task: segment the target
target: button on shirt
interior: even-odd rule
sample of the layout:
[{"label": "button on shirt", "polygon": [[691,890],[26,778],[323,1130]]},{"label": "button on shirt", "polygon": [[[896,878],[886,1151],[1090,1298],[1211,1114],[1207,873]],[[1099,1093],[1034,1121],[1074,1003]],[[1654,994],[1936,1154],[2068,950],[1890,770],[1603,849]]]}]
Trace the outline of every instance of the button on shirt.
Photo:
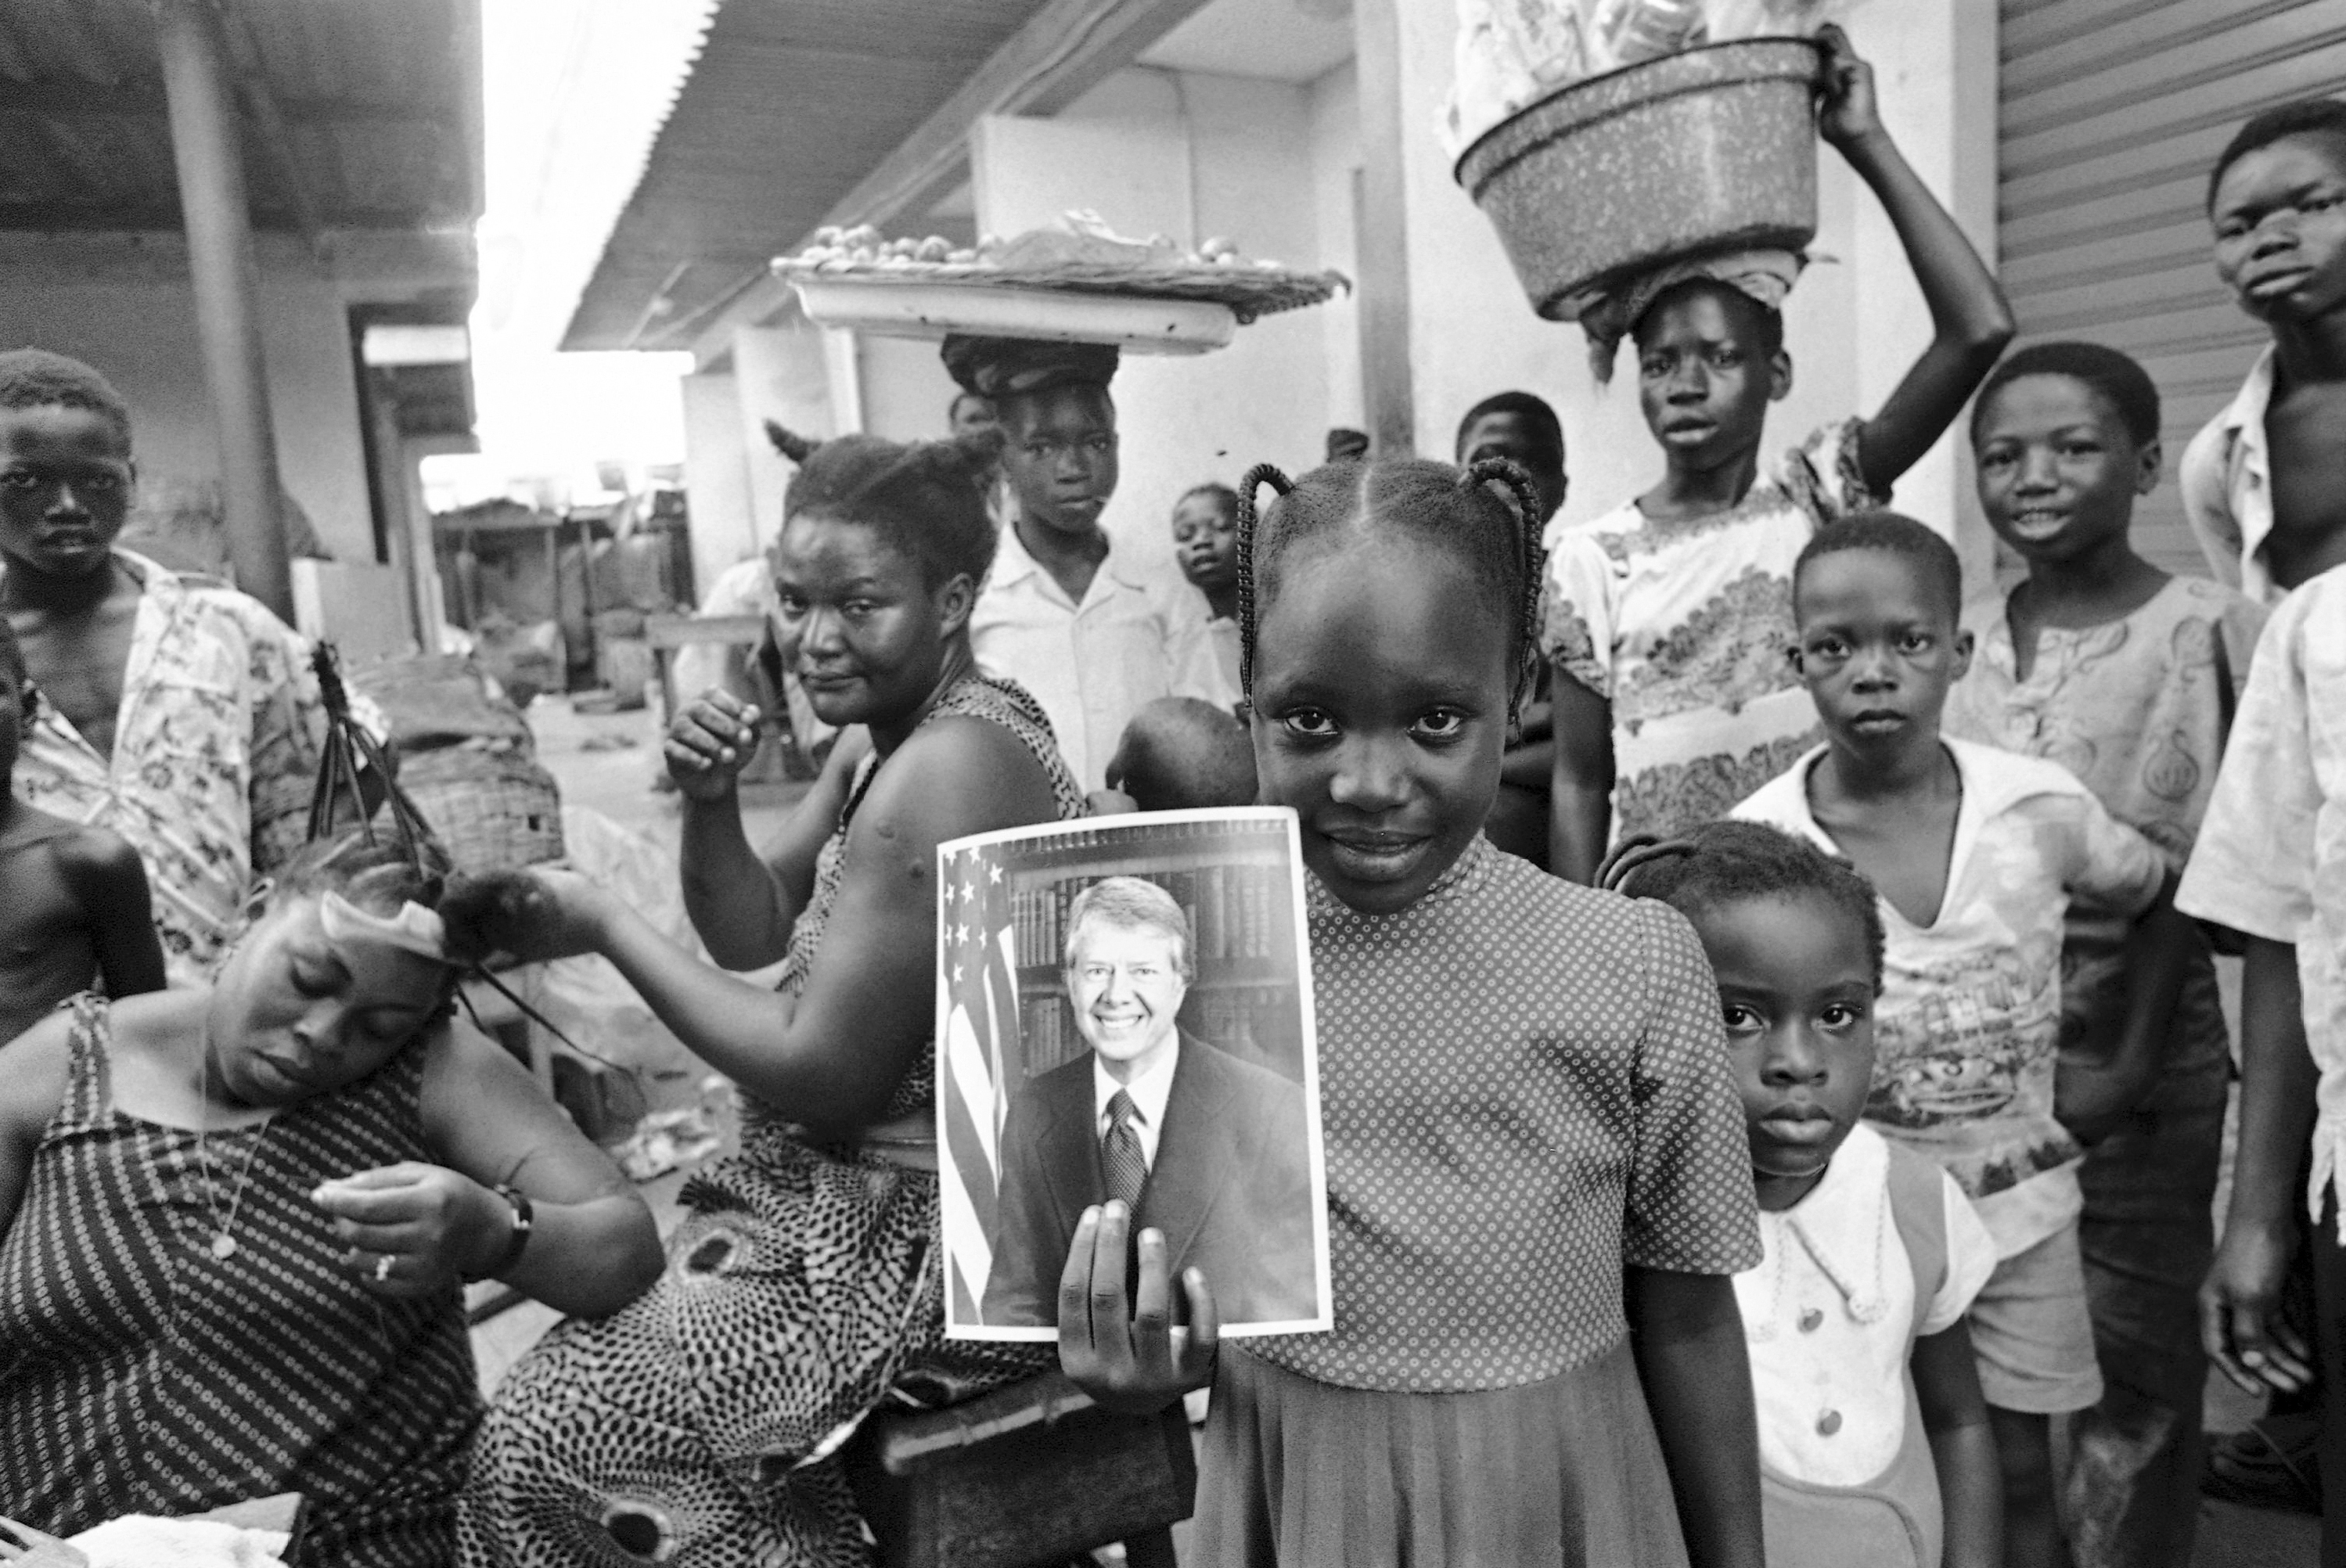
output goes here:
[{"label": "button on shirt", "polygon": [[[1779,1473],[1819,1486],[1858,1486],[1882,1474],[1897,1456],[1905,1431],[1905,1375],[1911,1339],[1939,1334],[1962,1318],[1997,1265],[1995,1244],[1950,1177],[1941,1176],[1947,1267],[1934,1299],[1917,1304],[1913,1265],[1891,1212],[1888,1146],[1878,1134],[1862,1125],[1851,1130],[1817,1186],[1790,1209],[1760,1215],[1762,1263],[1733,1277],[1754,1382],[1761,1460]],[[1824,1410],[1841,1416],[1830,1433],[1820,1429]]]},{"label": "button on shirt", "polygon": [[1196,697],[1227,709],[1238,697],[1223,680],[1207,632],[1204,602],[1193,590],[1145,578],[1112,551],[1099,565],[1079,606],[1023,546],[1015,527],[1005,527],[991,576],[971,616],[972,647],[984,673],[1022,684],[1044,708],[1070,770],[1086,791],[1104,789],[1106,770],[1127,722],[1143,705],[1167,696]]},{"label": "button on shirt", "polygon": [[2282,593],[2272,578],[2263,547],[2274,527],[2265,420],[2273,388],[2274,351],[2269,347],[2259,357],[2232,402],[2201,429],[2186,449],[2180,467],[2179,486],[2187,520],[2216,578],[2261,604],[2276,604]]},{"label": "button on shirt", "polygon": [[1129,1125],[1138,1139],[1145,1162],[1153,1170],[1179,1049],[1178,1041],[1161,1062],[1139,1074],[1127,1084],[1119,1084],[1108,1072],[1102,1059],[1096,1053],[1093,1059],[1097,1136],[1104,1141],[1113,1123],[1108,1103],[1120,1089],[1131,1098],[1137,1110]]},{"label": "button on shirt", "polygon": [[2177,897],[2177,908],[2192,916],[2296,948],[2308,1044],[2319,1074],[2309,1205],[2316,1218],[2346,1148],[2346,566],[2316,575],[2284,600],[2269,621],[2257,650],[2207,813]]}]

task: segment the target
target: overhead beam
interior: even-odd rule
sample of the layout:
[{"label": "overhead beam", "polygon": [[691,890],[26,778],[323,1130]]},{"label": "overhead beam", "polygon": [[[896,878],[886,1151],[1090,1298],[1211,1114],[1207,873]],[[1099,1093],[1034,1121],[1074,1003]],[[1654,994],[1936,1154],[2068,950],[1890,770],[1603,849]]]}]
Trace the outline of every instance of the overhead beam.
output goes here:
[{"label": "overhead beam", "polygon": [[310,179],[296,153],[291,131],[267,75],[265,64],[242,6],[230,6],[223,11],[224,31],[240,97],[283,191],[292,219],[314,263],[321,270],[331,268],[332,247],[320,203]]},{"label": "overhead beam", "polygon": [[[906,214],[925,211],[967,177],[968,137],[978,119],[993,114],[1050,115],[1068,106],[1204,7],[1208,0],[1047,0],[1046,4],[984,63],[961,89],[925,119],[824,215],[823,225],[887,224]],[[704,363],[727,351],[736,329],[769,319],[788,301],[789,288],[760,270],[727,305],[700,324],[687,345]],[[776,235],[777,252],[798,246],[806,235]]]},{"label": "overhead beam", "polygon": [[[0,116],[24,114],[47,118],[166,117],[169,108],[160,82],[133,78],[122,85],[66,84],[51,79],[8,83],[5,96],[0,96]],[[413,104],[390,102],[372,104],[330,98],[281,97],[278,104],[290,123],[301,126],[315,124],[357,128],[401,127],[436,131],[444,128],[442,120],[418,113]]]}]

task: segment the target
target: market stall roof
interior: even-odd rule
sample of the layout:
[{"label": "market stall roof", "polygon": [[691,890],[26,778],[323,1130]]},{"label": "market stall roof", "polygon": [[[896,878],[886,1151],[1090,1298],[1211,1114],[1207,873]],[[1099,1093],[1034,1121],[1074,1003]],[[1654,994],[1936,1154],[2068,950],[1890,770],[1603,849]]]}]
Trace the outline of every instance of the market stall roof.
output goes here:
[{"label": "market stall roof", "polygon": [[699,59],[658,135],[637,188],[618,217],[564,336],[564,350],[688,348],[766,279],[768,262],[824,223],[921,218],[965,174],[967,128],[984,113],[1054,113],[1199,8],[1200,0],[727,0],[716,13]]},{"label": "market stall roof", "polygon": [[[480,0],[234,0],[220,6],[243,123],[253,225],[317,237],[328,230],[467,228],[482,211]],[[147,0],[7,0],[0,5],[0,230],[146,230],[179,229],[182,216],[152,8]]]}]

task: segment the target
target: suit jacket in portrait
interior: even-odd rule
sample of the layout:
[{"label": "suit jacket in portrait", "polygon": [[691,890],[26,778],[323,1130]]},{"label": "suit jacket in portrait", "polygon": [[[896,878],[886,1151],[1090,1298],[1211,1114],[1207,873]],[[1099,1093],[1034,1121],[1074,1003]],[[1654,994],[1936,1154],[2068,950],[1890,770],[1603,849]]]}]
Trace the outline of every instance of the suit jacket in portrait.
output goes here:
[{"label": "suit jacket in portrait", "polygon": [[[1238,1059],[1184,1031],[1151,1171],[1138,1205],[1138,1225],[1162,1231],[1173,1278],[1192,1266],[1204,1272],[1223,1324],[1291,1321],[1317,1317],[1306,1106],[1301,1087],[1276,1074]],[[982,1323],[992,1328],[1056,1326],[1057,1286],[1084,1208],[1106,1201],[1091,1051],[1082,1056],[1029,1080],[1011,1102],[1001,1144],[1003,1168],[992,1268],[981,1307]]]}]

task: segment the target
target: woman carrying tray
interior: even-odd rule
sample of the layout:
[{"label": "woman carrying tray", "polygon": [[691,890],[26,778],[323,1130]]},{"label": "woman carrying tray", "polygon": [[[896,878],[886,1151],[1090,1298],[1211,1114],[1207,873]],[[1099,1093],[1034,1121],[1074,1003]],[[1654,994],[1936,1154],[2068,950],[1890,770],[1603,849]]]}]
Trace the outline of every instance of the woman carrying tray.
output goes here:
[{"label": "woman carrying tray", "polygon": [[1644,832],[1669,837],[1725,812],[1783,769],[1819,738],[1813,705],[1790,667],[1792,563],[1821,523],[1889,501],[1892,484],[1935,443],[2002,353],[2014,325],[2000,288],[1953,220],[1902,158],[1879,117],[1872,72],[1835,25],[1818,33],[1824,53],[1818,127],[1878,197],[1902,242],[1934,322],[1935,336],[1875,416],[1827,425],[1762,469],[1765,413],[1792,385],[1780,307],[1800,261],[1787,252],[1748,252],[1687,262],[1636,280],[1583,319],[1601,363],[1622,335],[1636,343],[1641,410],[1665,455],[1666,473],[1653,490],[1560,536],[1548,564],[1545,640],[1556,671],[1552,870],[1586,882],[1611,840]]},{"label": "woman carrying tray", "polygon": [[997,560],[969,622],[973,650],[986,674],[1017,681],[1041,704],[1069,768],[1086,790],[1100,790],[1126,725],[1148,703],[1167,697],[1198,697],[1227,711],[1239,698],[1223,677],[1199,597],[1116,555],[1099,520],[1119,480],[1117,412],[1108,387],[1120,356],[1112,345],[953,335],[942,351],[947,369],[965,390],[992,401],[1005,439],[1002,463],[1013,505]]}]

